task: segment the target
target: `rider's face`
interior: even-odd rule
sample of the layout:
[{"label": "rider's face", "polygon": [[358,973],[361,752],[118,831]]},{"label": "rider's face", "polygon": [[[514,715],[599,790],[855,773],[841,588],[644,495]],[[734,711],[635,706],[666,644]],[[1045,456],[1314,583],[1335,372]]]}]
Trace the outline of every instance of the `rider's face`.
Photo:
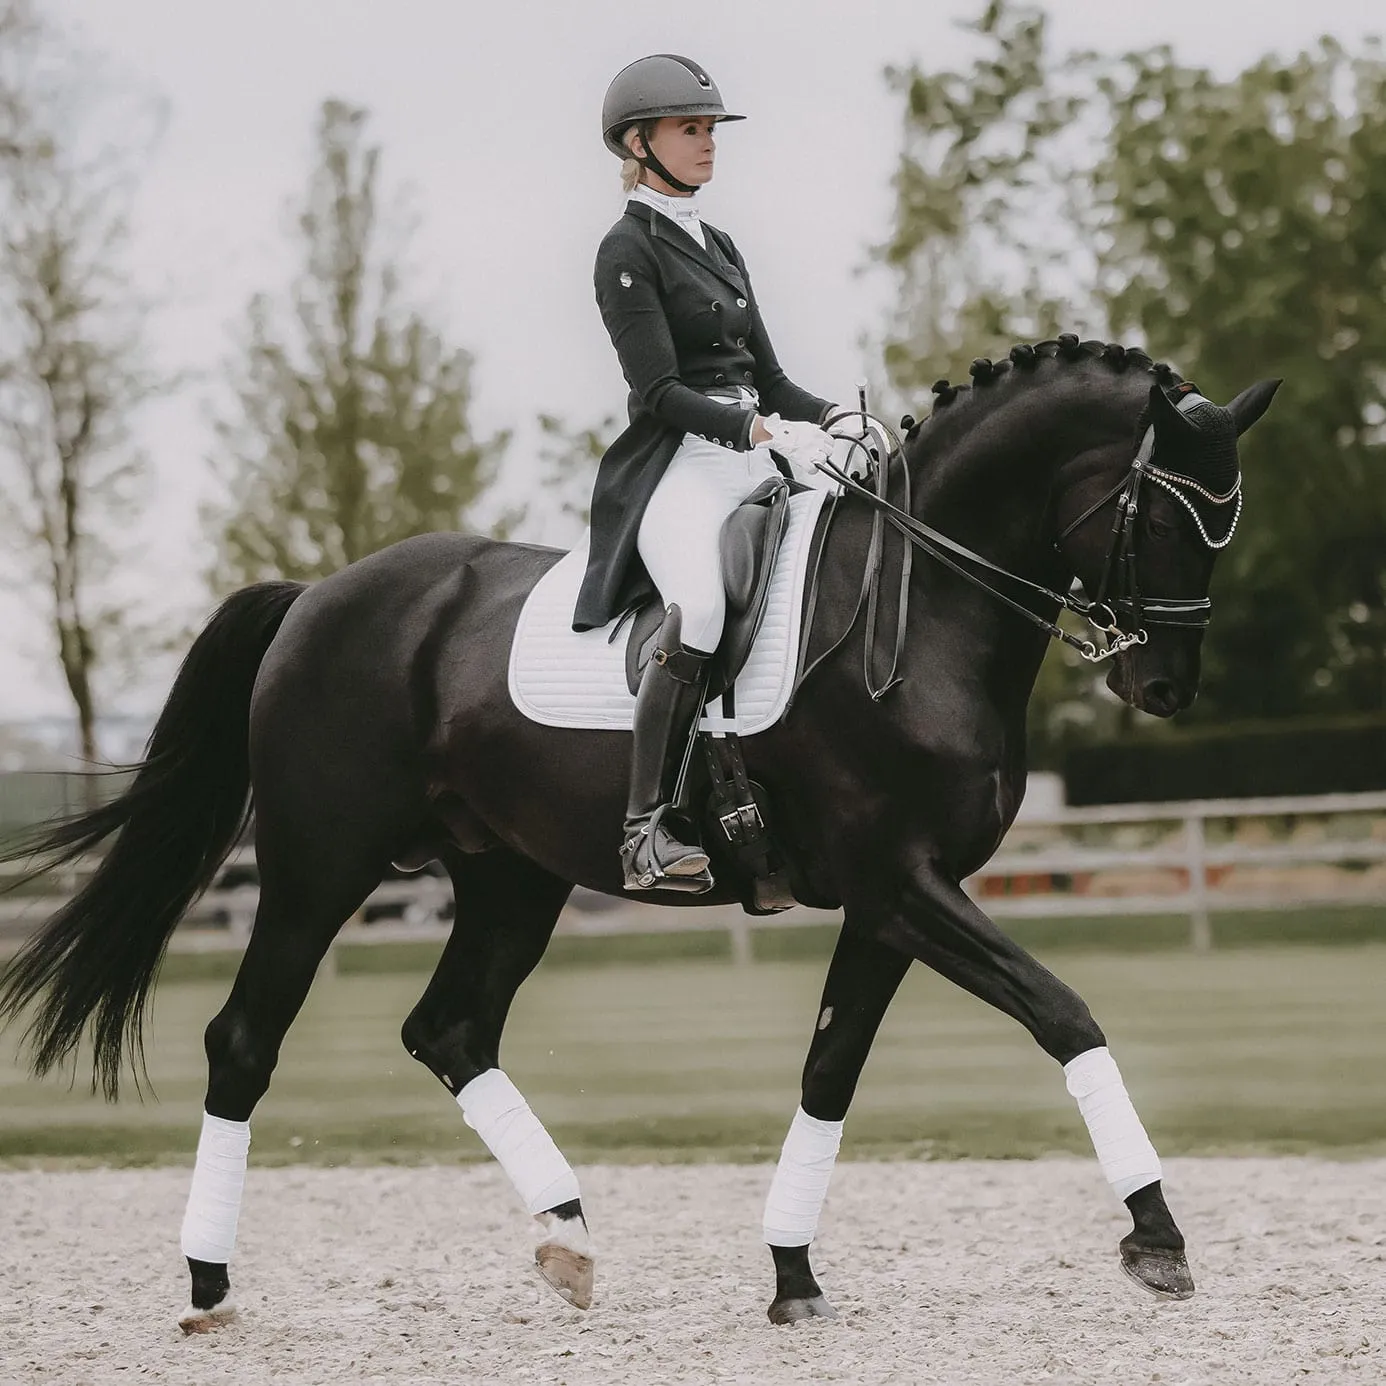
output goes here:
[{"label": "rider's face", "polygon": [[[712,180],[714,170],[715,150],[714,128],[717,118],[709,116],[693,117],[664,117],[657,122],[651,134],[651,143],[654,154],[675,178],[691,186],[700,187]],[[651,171],[647,171],[646,178],[657,190],[670,193],[677,192]]]}]

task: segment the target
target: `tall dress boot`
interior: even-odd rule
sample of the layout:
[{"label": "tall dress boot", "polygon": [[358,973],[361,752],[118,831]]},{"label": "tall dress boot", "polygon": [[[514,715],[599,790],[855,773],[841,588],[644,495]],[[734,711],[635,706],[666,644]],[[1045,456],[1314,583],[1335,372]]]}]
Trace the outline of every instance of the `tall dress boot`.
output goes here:
[{"label": "tall dress boot", "polygon": [[692,835],[670,804],[694,719],[701,711],[710,655],[686,649],[681,643],[681,614],[677,605],[670,605],[658,635],[654,651],[642,675],[636,702],[631,776],[621,852],[626,890],[668,889],[700,894],[713,886],[707,854],[700,844],[683,842],[680,835]]}]

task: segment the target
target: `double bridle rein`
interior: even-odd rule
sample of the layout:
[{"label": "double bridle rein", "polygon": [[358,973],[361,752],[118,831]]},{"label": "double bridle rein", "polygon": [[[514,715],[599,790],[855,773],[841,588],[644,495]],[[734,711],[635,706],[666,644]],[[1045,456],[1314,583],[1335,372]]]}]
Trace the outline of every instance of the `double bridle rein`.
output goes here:
[{"label": "double bridle rein", "polygon": [[[841,492],[861,499],[875,511],[860,597],[842,636],[808,666],[804,662],[817,602],[819,570],[832,515],[825,526],[814,563],[801,641],[798,687],[850,634],[865,603],[868,612],[863,671],[868,693],[876,701],[902,680],[898,672],[907,619],[912,552],[916,548],[1096,665],[1149,640],[1148,626],[1206,629],[1211,617],[1211,599],[1158,598],[1140,594],[1135,565],[1135,529],[1142,485],[1147,481],[1171,493],[1190,513],[1206,546],[1217,551],[1229,544],[1242,511],[1240,473],[1230,491],[1218,496],[1187,477],[1154,466],[1155,429],[1148,424],[1129,468],[1120,481],[1061,530],[1055,547],[1115,499],[1117,511],[1097,593],[1091,601],[1071,591],[1062,593],[1005,569],[938,531],[911,514],[911,479],[900,436],[881,420],[861,410],[849,410],[836,417],[860,419],[881,446],[875,450],[864,437],[833,434],[867,455],[867,487],[834,462],[818,463],[818,468],[838,484]],[[885,524],[905,537],[893,659],[885,680],[877,685],[873,676]],[[991,574],[1019,587],[1051,608],[1070,611],[1088,621],[1095,637],[1086,639],[1069,633],[1025,601],[1011,596],[987,580]],[[1236,506],[1229,532],[1219,541],[1212,540],[1189,495],[1190,490],[1210,504]],[[904,508],[886,498],[891,464],[898,455],[904,480]],[[1183,412],[1204,400],[1202,396],[1190,391],[1175,405]]]}]

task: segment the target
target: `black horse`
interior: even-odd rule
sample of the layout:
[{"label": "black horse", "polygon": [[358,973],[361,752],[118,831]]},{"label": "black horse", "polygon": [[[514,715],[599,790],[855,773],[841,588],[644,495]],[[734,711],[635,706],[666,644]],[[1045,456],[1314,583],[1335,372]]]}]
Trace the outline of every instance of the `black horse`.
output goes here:
[{"label": "black horse", "polygon": [[[749,768],[778,810],[774,827],[800,901],[845,912],[803,1073],[802,1108],[812,1119],[841,1122],[883,1015],[911,962],[917,959],[1017,1020],[1063,1065],[1106,1044],[1084,1002],[996,927],[959,884],[995,852],[1023,797],[1026,707],[1061,600],[1108,630],[1111,690],[1139,709],[1168,717],[1194,700],[1212,561],[1231,529],[1208,509],[1229,502],[1238,435],[1264,413],[1278,382],[1256,384],[1225,407],[1180,408],[1180,378],[1139,352],[1065,337],[974,366],[972,387],[937,386],[934,412],[877,471],[878,487],[847,489],[823,535],[808,678],[783,722],[745,744]],[[525,594],[560,555],[546,548],[443,533],[399,543],[313,586],[264,582],[229,597],[190,649],[128,792],[24,845],[42,853],[40,871],[115,838],[90,883],[31,938],[4,978],[0,1014],[12,1019],[34,1002],[29,1039],[36,1073],[69,1060],[90,1024],[96,1081],[115,1099],[125,1051],[140,1056],[142,1017],[169,935],[237,839],[253,796],[261,893],[253,931],[227,1003],[206,1029],[208,1114],[244,1123],[268,1087],[282,1041],[334,936],[395,861],[441,859],[455,886],[457,920],[427,990],[402,1027],[405,1046],[453,1093],[495,1066],[511,999],[543,954],[572,885],[621,894],[619,846],[630,736],[554,729],[525,720],[507,696],[507,652]],[[1182,1298],[1192,1291],[1181,1237],[1156,1180],[1126,1198],[1135,1225],[1119,1248],[1126,1271],[1154,1291]],[[885,619],[882,646],[896,645],[898,673],[889,693],[867,696],[857,636],[885,616],[862,580],[875,569],[880,592],[908,594],[898,638]],[[776,1246],[775,1321],[829,1313],[802,1246]],[[228,1294],[226,1265],[191,1260],[194,1308],[213,1323]],[[734,863],[713,849],[717,888],[702,897],[650,895],[651,903],[701,906],[740,898]],[[544,1264],[548,1277],[576,1303],[590,1295],[590,1263],[580,1254]],[[586,1230],[579,1201],[547,1210],[551,1252]],[[1075,575],[1095,603],[1071,598]]]}]

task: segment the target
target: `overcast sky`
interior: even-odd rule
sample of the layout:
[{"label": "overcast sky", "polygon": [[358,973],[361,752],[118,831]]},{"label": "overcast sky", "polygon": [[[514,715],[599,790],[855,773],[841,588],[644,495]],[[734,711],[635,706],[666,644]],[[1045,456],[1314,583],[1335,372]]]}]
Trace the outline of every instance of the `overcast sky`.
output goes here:
[{"label": "overcast sky", "polygon": [[[316,108],[329,95],[369,107],[387,189],[403,190],[418,219],[415,284],[455,339],[477,354],[475,419],[480,429],[521,428],[509,465],[525,476],[533,441],[522,429],[542,409],[584,425],[623,408],[624,385],[592,300],[591,265],[597,241],[621,209],[617,162],[600,144],[599,110],[606,83],[623,64],[649,51],[684,52],[709,68],[730,107],[750,118],[721,132],[716,182],[700,195],[705,217],[732,232],[748,261],[777,348],[791,375],[816,393],[843,398],[864,371],[861,334],[879,329],[885,284],[858,274],[887,225],[900,119],[882,69],[917,59],[942,68],[967,61],[969,46],[952,21],[979,12],[979,0],[707,0],[696,4],[555,0],[50,0],[41,6],[168,103],[168,126],[144,179],[134,229],[134,272],[169,303],[151,329],[164,365],[210,376],[224,359],[250,293],[283,285],[290,270],[285,207],[304,185]],[[1055,45],[1116,51],[1169,41],[1180,55],[1229,75],[1268,51],[1291,55],[1326,30],[1349,42],[1382,27],[1379,0],[1163,0],[1054,0],[1050,7]],[[194,384],[147,416],[142,436],[159,476],[153,509],[124,577],[142,616],[175,610],[199,619],[208,605],[198,574],[205,560],[195,509],[206,492],[210,385]],[[41,625],[0,593],[0,720],[66,710]],[[155,665],[124,702],[139,710],[163,700],[167,671]]]}]

